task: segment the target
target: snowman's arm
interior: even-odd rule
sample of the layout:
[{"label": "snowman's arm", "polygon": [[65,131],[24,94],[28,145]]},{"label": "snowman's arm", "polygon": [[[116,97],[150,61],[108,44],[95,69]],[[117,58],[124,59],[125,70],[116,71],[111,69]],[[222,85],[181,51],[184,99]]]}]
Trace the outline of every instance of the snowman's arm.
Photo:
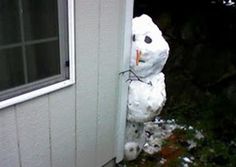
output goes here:
[{"label": "snowman's arm", "polygon": [[[133,74],[137,79],[139,81],[147,84],[152,86],[152,82],[150,81],[147,83],[140,78],[132,69],[128,69],[130,70],[126,70],[119,73],[119,75],[122,75],[128,72]],[[126,81],[131,81],[131,82],[135,79],[130,79],[130,78]]]},{"label": "snowman's arm", "polygon": [[126,70],[119,73],[119,75],[124,75],[126,73],[131,71],[131,69],[127,70]]}]

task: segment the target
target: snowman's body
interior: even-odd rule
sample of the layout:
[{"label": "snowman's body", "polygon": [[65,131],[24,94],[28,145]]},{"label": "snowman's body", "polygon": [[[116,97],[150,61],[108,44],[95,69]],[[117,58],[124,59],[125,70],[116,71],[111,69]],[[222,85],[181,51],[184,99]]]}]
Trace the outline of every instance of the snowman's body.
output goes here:
[{"label": "snowman's body", "polygon": [[[136,81],[132,81],[129,86],[129,93],[128,100],[129,98],[128,107],[127,120],[135,122],[143,122],[152,121],[161,111],[165,103],[166,99],[166,95],[164,78],[164,74],[160,72],[160,73],[151,76],[144,79],[145,82]],[[151,82],[151,85],[146,83],[148,83]]]},{"label": "snowman's body", "polygon": [[133,126],[129,126],[132,124],[139,124],[139,133],[144,134],[143,130],[144,128],[144,123],[152,120],[159,114],[163,107],[166,101],[165,80],[164,74],[161,72],[168,58],[169,50],[169,46],[163,37],[161,32],[157,26],[155,25],[150,17],[146,15],[142,15],[142,16],[134,18],[132,21],[132,52],[130,62],[130,68],[136,75],[130,75],[130,79],[131,81],[129,86],[128,107],[126,132],[125,155],[126,160],[132,160],[136,158],[142,149],[144,144],[145,136],[143,135],[135,135],[132,130]]}]

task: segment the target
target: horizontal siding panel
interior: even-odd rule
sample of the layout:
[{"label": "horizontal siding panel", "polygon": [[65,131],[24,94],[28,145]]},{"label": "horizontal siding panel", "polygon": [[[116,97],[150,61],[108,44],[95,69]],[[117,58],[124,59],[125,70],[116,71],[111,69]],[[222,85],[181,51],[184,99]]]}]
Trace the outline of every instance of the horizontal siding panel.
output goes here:
[{"label": "horizontal siding panel", "polygon": [[14,108],[12,106],[11,108],[5,109],[0,111],[0,167],[20,167],[18,151],[17,142],[17,132],[15,118]]}]

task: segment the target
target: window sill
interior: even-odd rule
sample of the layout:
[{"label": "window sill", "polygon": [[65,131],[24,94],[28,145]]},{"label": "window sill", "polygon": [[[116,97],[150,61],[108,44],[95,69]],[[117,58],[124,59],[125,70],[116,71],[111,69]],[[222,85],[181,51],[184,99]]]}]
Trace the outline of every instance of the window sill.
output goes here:
[{"label": "window sill", "polygon": [[73,85],[75,83],[74,79],[69,79],[71,80],[67,80],[48,86],[43,88],[21,95],[5,100],[0,102],[0,109],[13,105],[24,102],[31,99],[53,92],[66,87]]}]

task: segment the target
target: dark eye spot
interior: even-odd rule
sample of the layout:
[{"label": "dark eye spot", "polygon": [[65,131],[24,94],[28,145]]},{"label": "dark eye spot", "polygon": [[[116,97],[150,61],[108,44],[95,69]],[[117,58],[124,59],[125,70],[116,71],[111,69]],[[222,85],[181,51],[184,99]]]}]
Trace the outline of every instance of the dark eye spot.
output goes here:
[{"label": "dark eye spot", "polygon": [[158,146],[159,145],[155,144],[154,147],[157,148]]},{"label": "dark eye spot", "polygon": [[136,149],[138,153],[140,151],[140,147],[138,145]]},{"label": "dark eye spot", "polygon": [[130,150],[128,151],[133,152],[134,150],[134,148],[130,148]]},{"label": "dark eye spot", "polygon": [[135,130],[136,135],[138,132],[138,130]]},{"label": "dark eye spot", "polygon": [[135,43],[136,39],[135,35],[132,35],[132,39]]},{"label": "dark eye spot", "polygon": [[152,40],[149,36],[145,36],[145,37],[144,41],[148,44],[149,44],[153,41]]}]

